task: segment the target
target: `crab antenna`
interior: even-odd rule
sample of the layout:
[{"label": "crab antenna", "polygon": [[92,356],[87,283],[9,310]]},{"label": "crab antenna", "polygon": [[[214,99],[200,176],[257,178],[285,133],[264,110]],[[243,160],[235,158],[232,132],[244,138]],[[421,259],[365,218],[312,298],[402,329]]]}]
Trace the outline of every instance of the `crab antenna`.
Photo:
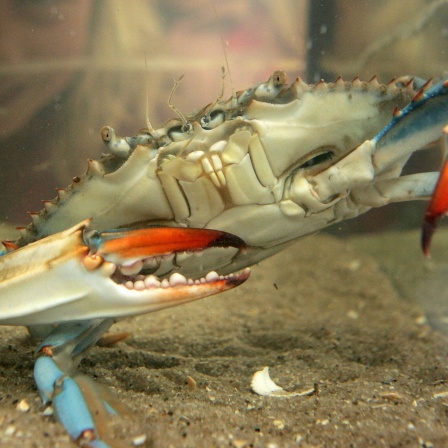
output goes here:
[{"label": "crab antenna", "polygon": [[[224,53],[225,63],[229,77],[231,85],[232,95],[232,99],[235,104],[237,103],[237,99],[234,85],[230,69],[226,47],[224,40],[224,37],[220,21],[219,20],[216,8],[216,5],[214,0],[212,0],[212,4],[214,12],[216,19],[217,25],[219,32],[221,43],[223,50]],[[224,72],[223,74],[223,81],[224,79]],[[223,84],[223,88],[224,90],[224,86]],[[224,80],[223,83],[224,85]]]},{"label": "crab antenna", "polygon": [[186,118],[181,112],[172,102],[172,98],[175,92],[182,81],[184,77],[183,73],[178,79],[174,79],[174,84],[171,90],[168,100],[168,104],[170,108],[172,108],[182,121],[183,123],[183,128],[187,128],[188,126],[188,122]]},{"label": "crab antenna", "polygon": [[[224,66],[222,66],[221,69],[221,73],[222,85],[221,92],[214,104],[215,104],[219,103],[222,99],[224,95],[225,85],[226,70]],[[230,76],[230,71],[229,74]]]},{"label": "crab antenna", "polygon": [[145,113],[146,125],[150,135],[155,138],[159,137],[156,131],[153,127],[149,119],[149,84],[148,75],[147,56],[145,53],[145,63],[146,75],[145,79],[146,101],[146,109]]},{"label": "crab antenna", "polygon": [[219,95],[215,101],[208,106],[207,107],[207,111],[205,115],[207,115],[210,119],[210,113],[213,109],[222,99],[224,95],[225,85],[225,79],[226,73],[225,68],[223,65],[221,68],[222,86],[220,95]]}]

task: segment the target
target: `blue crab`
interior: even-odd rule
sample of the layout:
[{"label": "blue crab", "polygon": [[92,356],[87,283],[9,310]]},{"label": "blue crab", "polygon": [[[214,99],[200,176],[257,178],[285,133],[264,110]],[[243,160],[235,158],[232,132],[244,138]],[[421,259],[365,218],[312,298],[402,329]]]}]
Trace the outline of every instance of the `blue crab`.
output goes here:
[{"label": "blue crab", "polygon": [[[448,81],[434,85],[406,77],[381,85],[374,76],[369,82],[337,80],[333,83],[307,84],[300,79],[288,85],[284,72],[276,71],[269,80],[236,94],[226,101],[218,100],[192,115],[171,120],[158,130],[150,126],[133,137],[119,137],[112,127],[104,127],[100,133],[109,150],[99,161],[89,161],[87,172],[66,189],[59,190],[58,198],[45,202],[45,209],[31,215],[33,221],[15,243],[7,243],[8,252],[0,260],[0,286],[3,312],[0,323],[30,326],[46,336],[39,349],[34,376],[44,402],[52,402],[58,417],[72,438],[84,446],[104,447],[113,445],[92,417],[98,404],[113,412],[113,406],[80,383],[76,375],[76,365],[80,357],[118,318],[156,310],[222,291],[242,283],[249,275],[247,267],[283,249],[298,238],[388,203],[426,198],[432,193],[438,173],[423,173],[401,176],[402,169],[413,152],[438,139],[448,119]],[[204,249],[200,259],[189,252]],[[75,412],[71,403],[81,403]],[[205,279],[188,282],[187,277]],[[27,300],[32,289],[34,301]]]}]

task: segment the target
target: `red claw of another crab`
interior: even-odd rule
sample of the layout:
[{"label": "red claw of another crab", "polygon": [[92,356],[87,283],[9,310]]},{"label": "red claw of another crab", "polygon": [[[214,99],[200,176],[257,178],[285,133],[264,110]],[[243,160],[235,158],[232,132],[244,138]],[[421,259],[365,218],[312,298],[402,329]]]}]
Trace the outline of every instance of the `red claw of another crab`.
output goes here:
[{"label": "red claw of another crab", "polygon": [[424,219],[421,242],[423,251],[426,256],[430,256],[430,246],[433,235],[437,227],[439,221],[448,211],[448,161],[446,161],[439,178],[425,215]]}]

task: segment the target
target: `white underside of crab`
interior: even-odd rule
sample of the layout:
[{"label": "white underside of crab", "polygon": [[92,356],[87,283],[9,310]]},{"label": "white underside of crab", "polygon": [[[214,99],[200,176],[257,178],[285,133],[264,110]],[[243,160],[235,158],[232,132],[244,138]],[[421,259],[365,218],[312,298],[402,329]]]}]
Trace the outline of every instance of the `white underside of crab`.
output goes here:
[{"label": "white underside of crab", "polygon": [[[208,261],[185,257],[178,267],[184,275],[204,275],[208,270],[221,268],[226,272],[255,263],[283,248],[285,244],[337,222],[358,216],[371,208],[394,202],[427,197],[434,187],[436,174],[427,172],[400,178],[401,170],[412,153],[438,137],[446,119],[447,97],[444,87],[428,102],[423,92],[412,102],[415,92],[410,78],[380,86],[375,78],[365,84],[358,79],[349,84],[339,79],[333,84],[308,85],[299,79],[288,86],[282,72],[276,72],[268,82],[239,93],[236,98],[209,106],[186,120],[172,120],[152,134],[148,131],[131,138],[119,138],[110,127],[103,128],[103,136],[112,152],[99,161],[90,161],[88,172],[65,190],[61,190],[58,199],[46,203],[46,210],[33,216],[33,225],[23,234],[23,242],[60,231],[88,217],[93,217],[92,225],[99,230],[132,225],[136,223],[218,229],[238,235],[252,247],[247,253],[239,256],[210,253]],[[393,128],[379,139],[378,135],[391,119],[395,120]],[[171,267],[164,265],[157,273],[167,272]],[[408,105],[404,114],[396,108]]]}]

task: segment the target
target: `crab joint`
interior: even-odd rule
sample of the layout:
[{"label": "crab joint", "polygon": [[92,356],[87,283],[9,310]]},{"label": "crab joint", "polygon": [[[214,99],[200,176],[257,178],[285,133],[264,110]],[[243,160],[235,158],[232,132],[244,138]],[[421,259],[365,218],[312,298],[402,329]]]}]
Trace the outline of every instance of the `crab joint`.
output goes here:
[{"label": "crab joint", "polygon": [[96,254],[92,254],[92,255],[89,254],[84,257],[83,262],[85,267],[88,271],[92,271],[95,270],[101,266],[104,262],[104,258]]}]

